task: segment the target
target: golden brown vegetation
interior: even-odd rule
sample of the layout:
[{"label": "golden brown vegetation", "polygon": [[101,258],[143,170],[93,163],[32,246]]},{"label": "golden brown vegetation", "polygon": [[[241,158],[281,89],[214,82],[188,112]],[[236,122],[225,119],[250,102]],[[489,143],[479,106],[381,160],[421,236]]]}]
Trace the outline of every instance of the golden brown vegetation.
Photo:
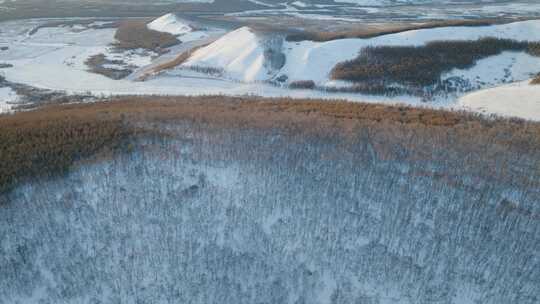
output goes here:
[{"label": "golden brown vegetation", "polygon": [[0,191],[8,189],[18,181],[23,180],[31,176],[37,176],[65,172],[75,159],[93,154],[105,146],[117,142],[122,138],[123,134],[121,121],[117,118],[109,117],[102,119],[97,116],[87,116],[82,112],[72,111],[68,112],[55,110],[51,108],[33,112],[27,112],[14,115],[0,116],[0,138],[1,142],[0,147]]},{"label": "golden brown vegetation", "polygon": [[340,32],[308,31],[297,33],[289,34],[286,39],[289,41],[304,41],[306,40],[319,42],[323,42],[341,39],[358,38],[371,38],[389,34],[393,34],[411,30],[427,29],[452,26],[486,26],[496,24],[502,24],[519,20],[487,19],[480,19],[476,20],[449,20],[435,21],[419,24],[400,24],[392,25],[392,24],[376,27],[371,27],[367,26],[363,28],[353,30],[349,30]]},{"label": "golden brown vegetation", "polygon": [[[463,165],[481,169],[486,175],[497,166],[491,166],[498,153],[514,153],[522,156],[540,150],[540,124],[516,120],[495,119],[489,120],[470,114],[418,108],[344,102],[282,99],[216,97],[170,97],[126,98],[100,103],[49,106],[35,111],[0,116],[0,192],[8,190],[18,183],[38,176],[53,176],[65,172],[76,160],[106,151],[123,152],[129,147],[129,140],[143,134],[164,134],[157,125],[182,122],[222,130],[278,130],[296,136],[341,136],[345,142],[358,140],[358,134],[368,134],[375,151],[380,158],[387,159],[402,157],[397,146],[407,152],[408,159],[428,159],[449,157],[446,151],[465,151],[472,158],[461,161]],[[435,156],[431,151],[441,151]]]},{"label": "golden brown vegetation", "polygon": [[130,20],[128,21],[123,21],[119,26],[115,34],[115,39],[117,39],[116,47],[124,49],[132,49],[141,48],[158,51],[177,44],[180,42],[173,34],[160,32],[148,29],[146,25],[148,22],[141,20]]},{"label": "golden brown vegetation", "polygon": [[171,69],[178,66],[182,64],[187,60],[188,60],[192,53],[192,51],[186,51],[177,56],[176,58],[172,60],[159,65],[153,68],[152,72],[154,73],[158,73],[164,70]]}]

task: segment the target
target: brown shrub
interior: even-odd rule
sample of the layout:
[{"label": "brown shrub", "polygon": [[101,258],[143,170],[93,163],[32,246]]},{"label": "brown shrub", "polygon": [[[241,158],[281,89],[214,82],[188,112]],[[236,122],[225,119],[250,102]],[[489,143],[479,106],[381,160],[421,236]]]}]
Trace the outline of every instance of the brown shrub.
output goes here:
[{"label": "brown shrub", "polygon": [[363,49],[357,58],[340,63],[333,68],[331,75],[332,79],[369,83],[376,85],[396,83],[421,87],[435,84],[439,81],[442,74],[454,68],[466,69],[472,66],[480,59],[499,54],[504,51],[531,51],[532,44],[515,40],[491,38],[483,38],[475,41],[435,41],[428,43],[424,46],[390,46],[368,47]]},{"label": "brown shrub", "polygon": [[[151,72],[150,73],[154,74],[166,70],[174,68],[181,65],[189,59],[194,52],[201,48],[205,47],[207,45],[202,45],[189,50],[182,53],[172,60],[159,65],[153,68]],[[140,78],[143,79],[145,78],[149,75],[144,75]]]},{"label": "brown shrub", "polygon": [[310,41],[323,42],[341,39],[358,38],[365,39],[412,30],[427,29],[452,26],[465,26],[469,27],[480,26],[484,26],[496,24],[503,24],[509,22],[517,21],[518,20],[488,19],[479,19],[477,20],[452,20],[434,21],[421,24],[401,24],[380,26],[375,28],[371,27],[366,27],[359,29],[337,32],[320,32],[306,31],[297,33],[289,34],[286,38],[287,41],[297,42],[302,41]]},{"label": "brown shrub", "polygon": [[[472,114],[400,106],[324,101],[283,99],[241,98],[214,96],[210,97],[148,97],[144,98],[128,97],[107,102],[50,106],[34,111],[0,116],[0,193],[32,178],[55,176],[68,170],[76,161],[98,153],[129,152],[129,140],[143,134],[162,136],[164,131],[159,127],[165,123],[191,123],[200,128],[220,130],[276,130],[292,136],[342,137],[342,143],[369,140],[385,159],[398,159],[404,155],[409,159],[429,159],[442,158],[446,161],[459,162],[462,170],[479,170],[489,177],[500,164],[495,165],[498,153],[510,153],[523,159],[532,153],[532,159],[539,159],[540,143],[540,124],[518,120],[484,119]],[[510,171],[518,167],[508,164]]]},{"label": "brown shrub", "polygon": [[115,34],[115,38],[118,42],[114,46],[124,49],[131,49],[142,48],[150,50],[160,51],[165,48],[181,43],[173,34],[160,32],[148,29],[146,25],[146,21],[134,20],[121,22]]},{"label": "brown shrub", "polygon": [[153,68],[152,72],[154,73],[158,73],[164,70],[172,69],[173,68],[178,66],[182,64],[186,61],[188,60],[192,53],[191,51],[186,51],[188,52],[184,52],[176,57],[176,58],[168,62],[166,62],[157,66]]},{"label": "brown shrub", "polygon": [[99,74],[109,78],[117,80],[122,79],[126,77],[133,72],[129,69],[116,69],[103,66],[109,63],[124,63],[122,62],[117,62],[108,60],[104,54],[101,53],[96,55],[90,56],[84,63],[90,68],[88,70],[93,73]]}]

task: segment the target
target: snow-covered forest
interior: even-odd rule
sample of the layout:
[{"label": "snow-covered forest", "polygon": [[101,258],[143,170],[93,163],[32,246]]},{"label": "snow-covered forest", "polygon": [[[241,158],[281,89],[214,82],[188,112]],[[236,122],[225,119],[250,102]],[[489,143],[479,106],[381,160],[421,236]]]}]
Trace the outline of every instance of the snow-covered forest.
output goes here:
[{"label": "snow-covered forest", "polygon": [[[536,124],[509,120],[486,120],[464,114],[357,104],[342,112],[343,104],[281,103],[256,105],[226,102],[220,105],[201,104],[194,108],[164,105],[167,119],[156,120],[152,106],[142,112],[137,102],[122,109],[124,123],[153,132],[141,132],[126,143],[122,153],[99,154],[89,159],[78,160],[64,176],[53,178],[36,178],[3,195],[0,216],[0,303],[411,303],[537,303],[540,299],[540,191],[540,159]],[[99,111],[100,104],[84,108],[87,116],[95,115],[105,122],[114,110],[113,105]],[[184,111],[197,120],[174,118],[173,111]],[[48,126],[43,114],[40,126]]]}]

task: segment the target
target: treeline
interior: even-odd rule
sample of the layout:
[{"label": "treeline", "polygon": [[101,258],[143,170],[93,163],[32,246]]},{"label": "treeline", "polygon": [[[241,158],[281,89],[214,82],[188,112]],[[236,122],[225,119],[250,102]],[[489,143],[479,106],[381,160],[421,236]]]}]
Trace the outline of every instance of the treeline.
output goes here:
[{"label": "treeline", "polygon": [[479,60],[491,56],[497,55],[505,51],[525,51],[532,55],[540,56],[540,43],[525,42],[507,39],[485,38],[473,41],[436,41],[428,43],[424,46],[381,46],[364,48],[357,58],[337,64],[330,73],[332,79],[349,81],[377,86],[385,86],[398,84],[407,86],[420,87],[431,86],[440,82],[442,74],[455,68],[464,69],[470,68]]},{"label": "treeline", "polygon": [[390,97],[394,97],[406,95],[419,96],[424,96],[426,92],[420,89],[412,88],[408,88],[396,86],[388,86],[383,84],[369,83],[355,83],[350,86],[341,87],[337,87],[329,86],[320,88],[326,92],[335,93],[352,93],[372,95],[377,95]]},{"label": "treeline", "polygon": [[135,49],[140,48],[162,52],[164,49],[180,43],[180,42],[173,34],[155,31],[147,28],[147,22],[142,20],[131,20],[121,22],[115,34],[115,39],[117,40],[116,47],[124,49]]},{"label": "treeline", "polygon": [[538,74],[531,82],[532,85],[540,85],[540,74]]},{"label": "treeline", "polygon": [[108,116],[101,119],[99,111],[91,113],[86,111],[84,107],[72,112],[69,108],[63,109],[59,106],[54,106],[49,108],[10,115],[0,115],[0,172],[0,193],[10,190],[16,183],[34,176],[54,176],[64,172],[77,160],[94,154],[107,148],[114,148],[126,138],[128,131],[122,126],[122,120],[120,116]]},{"label": "treeline", "polygon": [[[286,98],[272,99],[213,96],[215,97],[170,97],[124,98],[120,100],[84,105],[51,106],[32,111],[0,116],[0,193],[9,190],[17,184],[39,176],[55,176],[63,173],[78,160],[100,153],[104,156],[129,149],[129,140],[143,131],[162,135],[159,125],[169,122],[191,122],[197,127],[209,124],[219,129],[231,128],[235,130],[252,129],[277,129],[294,134],[305,134],[353,136],[356,131],[366,128],[376,128],[377,132],[390,132],[379,136],[386,142],[400,146],[409,144],[391,136],[396,130],[409,129],[427,142],[431,142],[430,136],[434,136],[442,130],[453,133],[452,146],[457,145],[468,150],[469,139],[491,145],[510,146],[521,154],[540,148],[540,124],[529,123],[518,120],[486,120],[472,114],[415,108],[332,101],[297,100]],[[395,152],[385,150],[386,158]]]},{"label": "treeline", "polygon": [[404,24],[390,25],[376,25],[372,26],[368,25],[363,25],[362,28],[336,32],[316,31],[304,31],[292,33],[286,36],[286,40],[292,42],[308,41],[323,42],[342,39],[364,39],[376,37],[384,35],[399,33],[412,30],[429,29],[442,27],[457,26],[473,27],[476,26],[487,26],[497,24],[503,24],[509,22],[514,22],[517,20],[489,19],[479,19],[475,20],[450,20],[434,21],[421,24]]},{"label": "treeline", "polygon": [[290,83],[289,84],[289,88],[294,89],[314,89],[316,86],[315,82],[311,80],[301,80],[297,81],[294,81]]}]

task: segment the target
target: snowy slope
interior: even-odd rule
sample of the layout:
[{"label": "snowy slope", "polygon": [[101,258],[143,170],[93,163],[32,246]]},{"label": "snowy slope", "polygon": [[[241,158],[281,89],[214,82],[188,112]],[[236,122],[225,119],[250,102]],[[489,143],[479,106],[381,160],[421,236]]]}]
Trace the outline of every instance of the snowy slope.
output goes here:
[{"label": "snowy slope", "polygon": [[446,80],[454,78],[458,78],[467,83],[466,90],[479,89],[496,86],[502,83],[509,83],[523,81],[529,79],[540,71],[540,58],[528,54],[523,52],[512,52],[508,51],[500,54],[479,60],[474,67],[467,69],[455,69],[441,76],[442,80]]},{"label": "snowy slope", "polygon": [[430,29],[415,30],[367,39],[345,39],[326,42],[314,42],[310,41],[296,42],[286,42],[284,47],[287,57],[287,62],[281,73],[287,75],[291,81],[298,80],[312,80],[321,85],[326,84],[329,80],[329,73],[336,64],[356,57],[361,49],[367,46],[380,46],[385,45],[389,46],[412,45],[419,46],[431,41],[440,40],[474,40],[484,37],[492,37],[521,40],[540,41],[540,21],[535,20],[501,25],[474,27],[449,27]]},{"label": "snowy slope", "polygon": [[442,75],[441,80],[446,84],[448,95],[442,97],[450,97],[451,100],[455,100],[467,93],[474,91],[491,88],[512,83],[521,82],[529,79],[537,74],[540,70],[540,58],[523,52],[515,52],[507,51],[497,55],[479,60],[474,66],[468,69],[454,69],[449,72]]},{"label": "snowy slope", "polygon": [[156,31],[169,33],[175,35],[180,35],[188,33],[192,31],[191,27],[175,15],[170,13],[156,19],[147,25],[148,28]]},{"label": "snowy slope", "polygon": [[495,114],[503,116],[513,116],[533,120],[540,121],[540,86],[536,85],[529,85],[529,81],[478,91],[462,97],[459,101],[460,105],[469,110],[491,114]]},{"label": "snowy slope", "polygon": [[256,35],[247,27],[243,27],[229,33],[208,46],[196,51],[184,65],[186,67],[208,67],[222,70],[228,78],[249,82],[266,80],[270,71],[265,67],[264,60],[264,49],[261,45]]}]

